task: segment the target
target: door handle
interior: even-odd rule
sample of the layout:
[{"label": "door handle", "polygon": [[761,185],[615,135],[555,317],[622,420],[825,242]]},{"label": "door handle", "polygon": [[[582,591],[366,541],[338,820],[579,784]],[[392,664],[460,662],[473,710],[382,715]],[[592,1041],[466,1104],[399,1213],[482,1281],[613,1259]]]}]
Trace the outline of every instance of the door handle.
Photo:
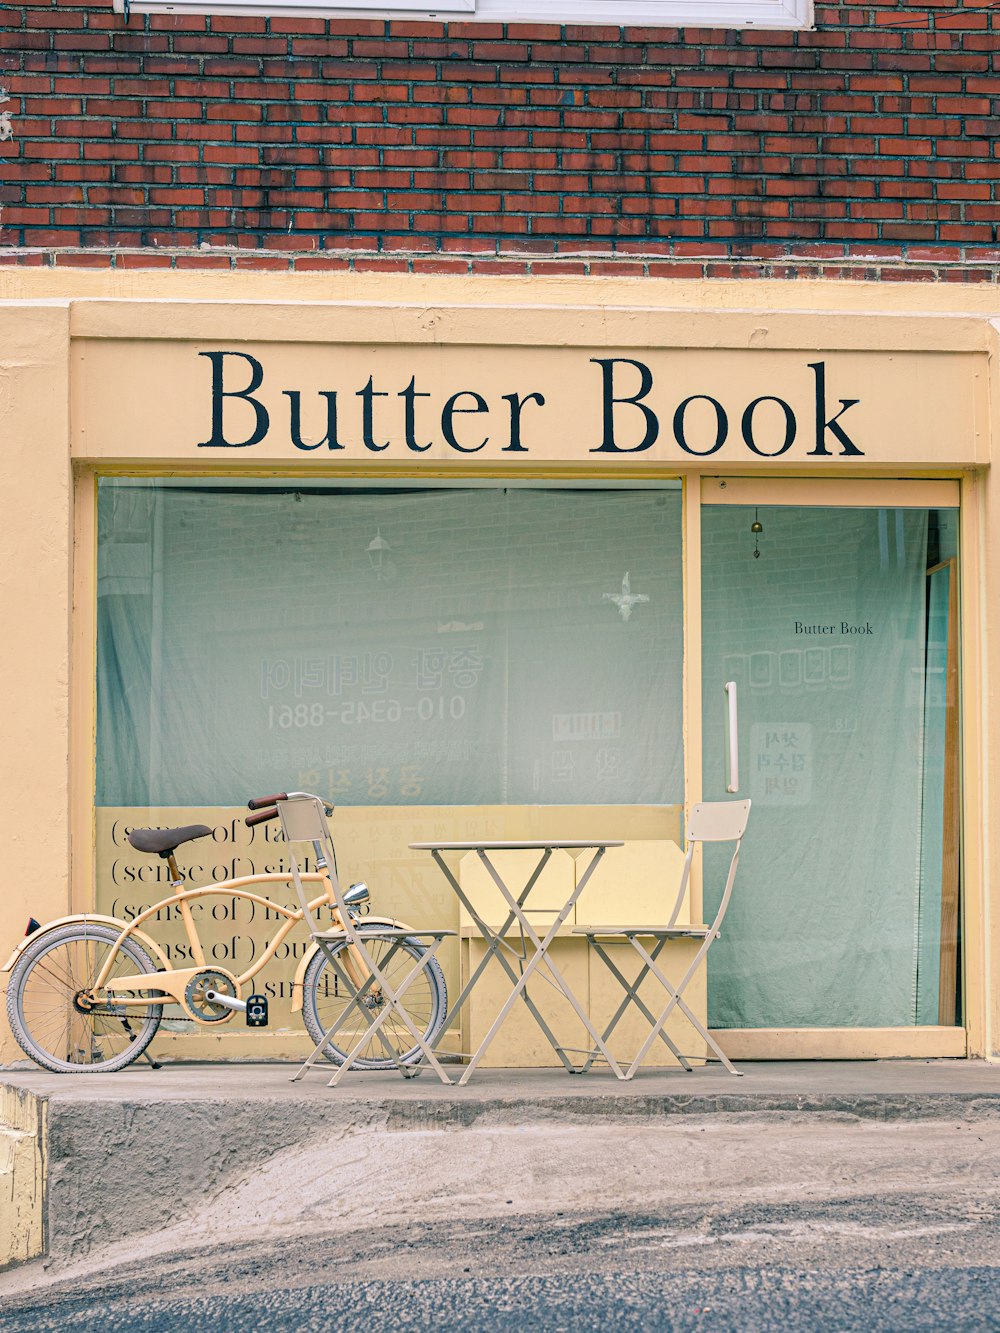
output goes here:
[{"label": "door handle", "polygon": [[739,789],[739,749],[737,685],[735,681],[730,681],[725,684],[724,689],[727,696],[727,724],[728,736],[727,759],[727,778],[726,789],[728,793],[736,793]]}]

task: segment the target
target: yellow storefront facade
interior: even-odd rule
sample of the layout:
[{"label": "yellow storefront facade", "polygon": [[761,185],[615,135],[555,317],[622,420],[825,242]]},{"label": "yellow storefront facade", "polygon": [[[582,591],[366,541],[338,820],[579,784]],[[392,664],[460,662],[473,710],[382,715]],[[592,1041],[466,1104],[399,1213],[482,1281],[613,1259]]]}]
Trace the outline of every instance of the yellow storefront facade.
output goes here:
[{"label": "yellow storefront facade", "polygon": [[[129,846],[132,827],[205,823],[214,831],[178,858],[196,882],[284,870],[277,835],[241,823],[245,799],[275,790],[315,789],[338,803],[333,825],[345,877],[368,880],[378,911],[419,924],[466,925],[433,864],[410,843],[478,838],[619,838],[576,918],[656,913],[693,802],[738,793],[755,803],[733,910],[698,1003],[733,1058],[995,1057],[1000,1029],[1000,901],[991,865],[1000,851],[993,810],[1000,728],[991,697],[1000,672],[1000,496],[991,466],[997,415],[997,332],[989,291],[881,284],[707,282],[80,273],[41,270],[5,275],[0,289],[4,672],[0,956],[15,949],[27,922],[93,912],[129,921],[167,892],[162,862]],[[309,1048],[293,1010],[302,945],[288,944],[273,964],[271,1028],[161,1032],[156,1049],[164,1058],[286,1058]],[[275,923],[221,896],[200,923],[218,964],[237,971],[268,943]],[[545,1061],[523,1033],[498,1046],[498,1064]],[[568,941],[565,965],[598,1013],[604,1003]],[[171,959],[184,957],[182,924],[166,918],[157,931]],[[451,988],[462,970],[458,946],[445,960]],[[22,1058],[4,1026],[0,1060]],[[739,716],[729,714],[725,685],[737,685]],[[706,914],[697,878],[691,919]]]}]

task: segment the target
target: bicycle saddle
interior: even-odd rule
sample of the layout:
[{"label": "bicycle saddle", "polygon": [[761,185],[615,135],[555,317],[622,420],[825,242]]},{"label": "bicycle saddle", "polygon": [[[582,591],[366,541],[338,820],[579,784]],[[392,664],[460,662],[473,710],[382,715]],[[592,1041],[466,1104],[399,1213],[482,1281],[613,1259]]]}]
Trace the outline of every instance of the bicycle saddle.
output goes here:
[{"label": "bicycle saddle", "polygon": [[159,829],[133,829],[128,836],[128,840],[133,847],[142,852],[157,853],[164,858],[170,855],[180,844],[211,834],[212,828],[202,825],[192,825],[175,828]]}]

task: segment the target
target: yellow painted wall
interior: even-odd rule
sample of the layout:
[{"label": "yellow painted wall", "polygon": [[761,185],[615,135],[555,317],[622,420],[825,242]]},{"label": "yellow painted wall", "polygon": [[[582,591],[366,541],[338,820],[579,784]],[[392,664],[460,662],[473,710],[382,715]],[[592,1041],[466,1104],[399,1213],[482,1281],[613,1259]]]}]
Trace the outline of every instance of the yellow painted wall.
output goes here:
[{"label": "yellow painted wall", "polygon": [[47,1101],[24,1089],[0,1085],[0,1270],[39,1256],[44,1250],[47,1156]]},{"label": "yellow painted wall", "polygon": [[[72,581],[72,481],[69,448],[69,312],[65,305],[25,306],[0,304],[0,494],[3,504],[0,526],[0,663],[0,808],[4,812],[0,840],[0,951],[4,954],[23,933],[29,912],[42,920],[67,912],[70,893],[69,789],[70,605]],[[8,1040],[0,1048],[0,1056],[13,1054]]]},{"label": "yellow painted wall", "polygon": [[357,273],[264,273],[59,267],[5,267],[0,270],[0,301],[91,299],[178,301],[195,300],[320,302],[362,300],[390,307],[405,303],[423,308],[453,303],[502,308],[534,305],[565,308],[660,309],[704,313],[821,311],[854,316],[915,314],[989,320],[997,316],[997,293],[985,284],[876,282],[797,279],[680,280],[673,278],[546,276],[445,275]]}]

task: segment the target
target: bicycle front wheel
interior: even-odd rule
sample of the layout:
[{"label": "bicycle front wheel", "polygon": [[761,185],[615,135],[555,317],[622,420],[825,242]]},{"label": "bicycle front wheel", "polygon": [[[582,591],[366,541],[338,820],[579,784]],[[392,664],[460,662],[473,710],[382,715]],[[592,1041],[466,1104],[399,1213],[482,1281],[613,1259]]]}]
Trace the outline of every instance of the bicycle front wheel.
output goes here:
[{"label": "bicycle front wheel", "polygon": [[[304,976],[302,1017],[310,1037],[316,1045],[352,1004],[349,993],[321,949],[312,958]],[[429,960],[403,996],[403,1004],[415,1027],[428,1044],[432,1046],[447,1016],[447,992],[444,974],[436,959]],[[384,1021],[377,1034],[367,1038],[351,1068],[374,1070],[396,1068],[390,1049],[401,1063],[414,1063],[423,1056],[408,1028],[393,1013]],[[365,940],[365,946],[394,991],[425,952],[418,940],[408,938],[392,953],[393,942],[373,938]],[[327,1059],[341,1065],[365,1032],[365,1022],[355,1009],[323,1052]],[[385,1003],[377,993],[365,999],[370,1019],[376,1020]],[[346,941],[340,941],[332,949],[342,967]],[[358,931],[363,937],[367,933],[362,925]]]},{"label": "bicycle front wheel", "polygon": [[[159,1027],[162,1005],[123,1006],[110,998],[94,1006],[85,998],[120,934],[114,928],[94,923],[76,923],[47,932],[25,950],[12,971],[7,993],[7,1012],[13,1034],[23,1051],[36,1063],[54,1072],[113,1072],[127,1066],[146,1049]],[[156,973],[156,965],[135,941],[127,938],[118,948],[108,980],[140,973]]]}]

